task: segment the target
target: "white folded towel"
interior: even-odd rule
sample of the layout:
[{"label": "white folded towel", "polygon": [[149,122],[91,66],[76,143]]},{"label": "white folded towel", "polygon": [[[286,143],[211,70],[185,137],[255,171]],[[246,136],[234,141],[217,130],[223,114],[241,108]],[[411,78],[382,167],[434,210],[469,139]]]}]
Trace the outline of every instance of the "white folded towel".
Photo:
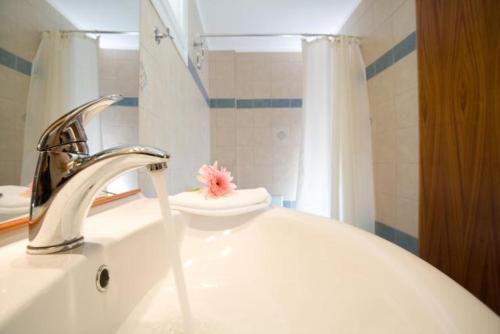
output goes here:
[{"label": "white folded towel", "polygon": [[217,198],[206,198],[202,193],[197,191],[180,193],[169,198],[172,209],[199,215],[214,216],[229,216],[243,214],[268,207],[271,202],[271,196],[264,187],[254,189],[244,189],[236,190],[230,195]]}]

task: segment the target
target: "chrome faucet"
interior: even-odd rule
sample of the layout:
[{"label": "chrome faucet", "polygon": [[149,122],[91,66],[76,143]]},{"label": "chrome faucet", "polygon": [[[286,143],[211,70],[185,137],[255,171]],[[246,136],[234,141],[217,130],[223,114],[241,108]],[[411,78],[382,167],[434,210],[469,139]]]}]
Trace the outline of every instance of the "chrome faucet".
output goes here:
[{"label": "chrome faucet", "polygon": [[110,105],[122,99],[120,95],[111,95],[87,103],[73,110],[59,118],[45,130],[38,143],[39,156],[33,182],[30,216],[28,254],[46,254],[69,250],[83,244],[82,224],[98,191],[113,179],[131,170],[148,166],[152,169],[165,168],[169,155],[163,151],[150,147],[136,146],[112,148],[93,155],[89,155],[86,135],[84,127],[95,115]]}]

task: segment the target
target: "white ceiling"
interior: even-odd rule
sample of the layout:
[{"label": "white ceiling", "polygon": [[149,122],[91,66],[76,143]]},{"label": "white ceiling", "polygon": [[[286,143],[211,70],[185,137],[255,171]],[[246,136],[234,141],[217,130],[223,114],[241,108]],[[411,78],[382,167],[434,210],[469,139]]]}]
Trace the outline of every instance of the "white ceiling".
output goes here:
[{"label": "white ceiling", "polygon": [[[337,33],[361,0],[191,0],[197,2],[205,32],[214,33]],[[139,31],[139,2],[148,0],[46,0],[80,30],[106,30]],[[210,49],[221,50],[236,50],[241,52],[260,51],[300,51],[300,38],[213,38],[208,41]],[[132,36],[101,35],[101,47],[107,48],[138,49],[138,37]]]},{"label": "white ceiling", "polygon": [[[72,23],[78,30],[101,30],[124,31],[139,31],[139,0],[47,0],[50,4]],[[108,35],[102,35],[100,39],[100,46],[104,48],[127,49],[138,49],[139,43],[138,36]]]},{"label": "white ceiling", "polygon": [[[359,4],[360,0],[197,0],[197,2],[205,32],[210,33],[332,33],[337,33],[350,15]],[[300,38],[250,38],[212,38],[208,41],[210,49],[218,50],[233,49],[241,52],[258,51],[300,51]]]}]

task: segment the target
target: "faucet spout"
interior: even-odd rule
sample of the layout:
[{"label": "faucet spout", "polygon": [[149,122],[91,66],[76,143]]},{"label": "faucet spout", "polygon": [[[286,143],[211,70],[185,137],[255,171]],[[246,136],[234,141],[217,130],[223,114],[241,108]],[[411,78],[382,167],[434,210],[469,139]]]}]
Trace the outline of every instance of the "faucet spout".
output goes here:
[{"label": "faucet spout", "polygon": [[[129,171],[143,167],[154,166],[165,166],[169,158],[168,154],[161,150],[150,147],[142,146],[117,147],[89,156],[85,141],[72,140],[72,142],[54,146],[41,150],[39,145],[40,153],[33,183],[29,230],[29,244],[26,251],[31,254],[48,254],[72,249],[79,246],[83,243],[82,224],[98,191],[112,180]],[[84,126],[72,124],[81,132]],[[65,130],[58,130],[61,134]]]}]

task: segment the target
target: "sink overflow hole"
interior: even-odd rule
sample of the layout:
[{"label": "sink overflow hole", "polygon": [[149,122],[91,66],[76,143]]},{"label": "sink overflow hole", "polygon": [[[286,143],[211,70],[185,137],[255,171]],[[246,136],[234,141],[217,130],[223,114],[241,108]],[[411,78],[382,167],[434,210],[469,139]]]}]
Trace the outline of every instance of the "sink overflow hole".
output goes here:
[{"label": "sink overflow hole", "polygon": [[96,276],[96,284],[97,290],[101,292],[105,292],[109,286],[110,276],[108,267],[105,265],[101,265],[98,270]]}]

